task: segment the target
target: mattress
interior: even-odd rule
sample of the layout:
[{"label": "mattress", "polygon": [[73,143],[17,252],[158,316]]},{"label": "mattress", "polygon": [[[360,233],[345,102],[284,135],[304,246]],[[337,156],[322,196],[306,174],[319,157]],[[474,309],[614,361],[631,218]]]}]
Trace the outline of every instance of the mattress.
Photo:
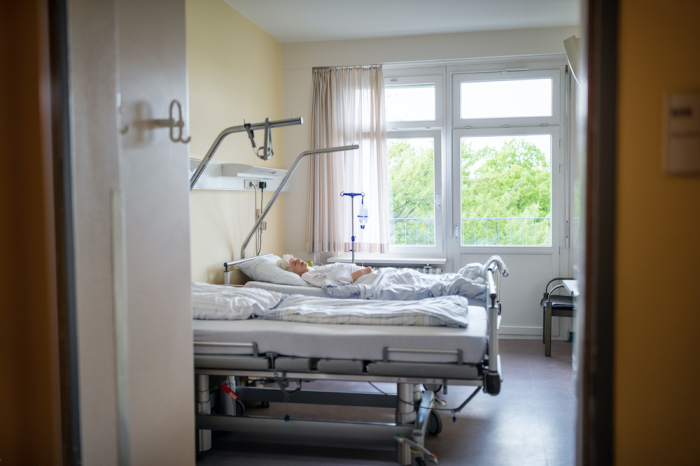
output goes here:
[{"label": "mattress", "polygon": [[[250,349],[238,348],[198,346],[197,342],[236,343],[256,343],[260,354],[271,352],[286,356],[313,358],[351,359],[382,361],[384,347],[423,350],[462,350],[464,363],[476,364],[482,362],[486,353],[488,334],[487,315],[484,307],[469,305],[469,323],[467,328],[398,326],[340,325],[258,320],[224,321],[193,320],[193,333],[196,354],[250,354]],[[391,360],[418,362],[456,362],[456,356],[447,354],[400,353],[390,355]]]},{"label": "mattress", "polygon": [[285,285],[256,281],[248,281],[245,285],[270,291],[287,294],[298,294],[310,296],[329,298],[330,296],[320,288],[312,286],[301,286]]}]

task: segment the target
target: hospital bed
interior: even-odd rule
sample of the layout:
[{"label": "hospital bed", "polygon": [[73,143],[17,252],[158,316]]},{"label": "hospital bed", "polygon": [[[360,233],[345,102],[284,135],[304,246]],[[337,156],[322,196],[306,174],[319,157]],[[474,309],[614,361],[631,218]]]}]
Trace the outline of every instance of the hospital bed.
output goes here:
[{"label": "hospital bed", "polygon": [[[460,410],[480,390],[497,396],[502,381],[497,332],[500,320],[501,307],[498,295],[498,266],[487,263],[487,287],[486,302],[469,301],[469,323],[466,328],[362,325],[339,325],[263,320],[221,321],[193,320],[197,409],[196,421],[198,448],[202,451],[211,448],[211,430],[218,430],[252,434],[261,433],[337,437],[351,441],[385,439],[396,444],[397,460],[400,465],[419,465],[438,460],[423,446],[429,420],[440,410],[450,410],[438,405],[433,390],[420,391],[420,387],[474,386],[475,390],[462,406],[451,411]],[[280,418],[242,415],[242,410],[235,407],[242,401],[278,402],[394,408],[396,423],[359,422]],[[396,394],[304,390],[303,382],[320,380],[396,383]],[[210,377],[225,377],[222,389],[239,401],[224,404],[224,413],[212,414],[212,395],[217,389],[210,384]],[[272,382],[275,386],[242,386],[241,381],[247,377]]]}]

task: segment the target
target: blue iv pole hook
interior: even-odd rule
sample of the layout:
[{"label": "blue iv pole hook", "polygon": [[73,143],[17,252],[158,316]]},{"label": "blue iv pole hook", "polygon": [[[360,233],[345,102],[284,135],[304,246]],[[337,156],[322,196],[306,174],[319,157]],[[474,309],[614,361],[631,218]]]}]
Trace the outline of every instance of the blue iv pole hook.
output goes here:
[{"label": "blue iv pole hook", "polygon": [[[351,197],[351,214],[352,236],[351,235],[352,242],[352,246],[351,250],[352,254],[352,264],[355,264],[355,246],[354,223],[354,198],[357,196],[362,196],[362,203],[364,206],[364,198],[365,194],[364,192],[358,193],[349,193],[341,192],[340,197],[347,196]],[[365,225],[362,225],[363,230]],[[366,215],[363,216],[366,218]],[[360,217],[360,215],[357,216]]]}]

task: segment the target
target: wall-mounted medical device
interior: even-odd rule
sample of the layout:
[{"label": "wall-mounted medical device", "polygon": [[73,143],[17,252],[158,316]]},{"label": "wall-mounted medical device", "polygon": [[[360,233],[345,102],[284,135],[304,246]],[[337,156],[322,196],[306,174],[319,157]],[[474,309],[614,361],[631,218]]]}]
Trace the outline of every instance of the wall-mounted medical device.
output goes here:
[{"label": "wall-mounted medical device", "polygon": [[[266,182],[265,190],[276,190],[288,170],[274,168],[260,167],[237,163],[216,163],[210,162],[206,167],[194,188],[196,190],[253,191],[254,187],[259,187],[258,182]],[[190,159],[190,171],[191,175],[195,172],[201,161],[197,159]],[[283,191],[288,191],[289,187],[287,187]]]},{"label": "wall-mounted medical device", "polygon": [[[273,155],[272,146],[271,129],[274,128],[303,124],[303,118],[294,118],[276,121],[270,121],[268,117],[265,122],[259,123],[245,123],[242,125],[230,127],[223,130],[216,138],[205,156],[190,177],[190,191],[195,187],[224,138],[232,134],[242,132],[246,132],[253,146],[253,148],[257,156],[264,160],[268,160]],[[262,152],[256,149],[254,138],[254,130],[264,130],[264,144],[262,148]]]}]

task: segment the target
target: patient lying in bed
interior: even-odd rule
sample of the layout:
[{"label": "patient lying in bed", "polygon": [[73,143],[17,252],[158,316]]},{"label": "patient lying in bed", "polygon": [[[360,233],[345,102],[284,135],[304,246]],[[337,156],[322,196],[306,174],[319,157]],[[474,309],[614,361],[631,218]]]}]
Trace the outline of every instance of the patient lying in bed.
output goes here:
[{"label": "patient lying in bed", "polygon": [[336,263],[317,267],[311,267],[304,261],[295,257],[290,254],[286,254],[276,263],[280,268],[290,271],[298,275],[309,284],[321,288],[323,288],[327,280],[349,284],[356,282],[359,283],[371,283],[376,279],[376,275],[357,282],[360,278],[373,272],[371,267],[362,267],[351,264]]},{"label": "patient lying in bed", "polygon": [[492,256],[485,264],[473,263],[466,265],[456,273],[432,275],[423,274],[413,269],[386,268],[374,273],[370,267],[361,267],[351,264],[335,264],[312,268],[305,262],[290,255],[286,255],[276,263],[281,268],[288,270],[302,277],[306,282],[323,289],[330,297],[378,300],[412,300],[454,295],[484,301],[486,288],[486,265],[492,261],[496,262],[503,276],[508,276],[507,268],[500,257]]}]

